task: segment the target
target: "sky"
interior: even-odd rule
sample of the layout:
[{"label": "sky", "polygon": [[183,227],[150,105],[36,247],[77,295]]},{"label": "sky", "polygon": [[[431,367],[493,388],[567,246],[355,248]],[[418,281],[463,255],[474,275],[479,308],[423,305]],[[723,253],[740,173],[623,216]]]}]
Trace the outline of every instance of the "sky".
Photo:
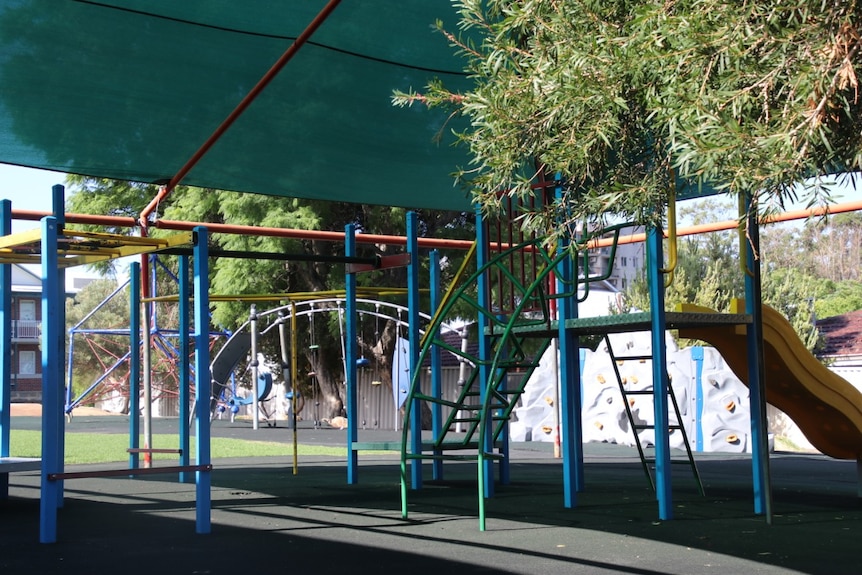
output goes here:
[{"label": "sky", "polygon": [[[64,184],[65,174],[54,172],[26,168],[4,164],[0,164],[0,199],[11,199],[13,209],[39,210],[50,211],[52,207],[52,186],[56,184]],[[13,232],[27,230],[38,226],[37,222],[13,222]]]},{"label": "sky", "polygon": [[[52,186],[56,184],[64,184],[66,174],[20,167],[0,163],[0,199],[7,199],[11,201],[13,209],[52,211]],[[88,270],[83,266],[67,269],[67,283],[72,282],[74,277],[99,277],[93,272]],[[30,230],[39,227],[39,223],[34,221],[13,221],[12,226],[13,233]]]}]

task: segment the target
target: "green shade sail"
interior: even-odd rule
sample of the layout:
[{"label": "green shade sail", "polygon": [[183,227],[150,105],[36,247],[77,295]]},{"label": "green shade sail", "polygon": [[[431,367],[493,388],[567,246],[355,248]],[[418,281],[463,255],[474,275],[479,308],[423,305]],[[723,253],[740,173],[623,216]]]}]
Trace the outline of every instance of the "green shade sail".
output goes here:
[{"label": "green shade sail", "polygon": [[[73,173],[144,182],[167,182],[183,166],[326,4],[323,0],[272,1],[198,0],[0,0],[0,162]],[[391,106],[392,90],[420,89],[435,77],[457,90],[470,86],[457,55],[432,25],[440,18],[449,29],[456,29],[457,15],[449,0],[345,0],[281,72],[183,180],[183,184],[270,195],[419,208],[470,210],[469,191],[455,185],[451,173],[469,161],[465,148],[454,147],[451,130],[464,128],[463,120],[417,106],[405,110]]]}]

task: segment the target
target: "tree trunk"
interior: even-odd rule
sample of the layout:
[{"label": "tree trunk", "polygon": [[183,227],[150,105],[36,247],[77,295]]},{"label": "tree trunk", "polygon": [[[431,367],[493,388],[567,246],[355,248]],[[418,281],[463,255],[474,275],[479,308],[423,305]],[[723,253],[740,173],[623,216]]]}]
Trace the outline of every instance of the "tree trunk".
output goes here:
[{"label": "tree trunk", "polygon": [[[309,355],[308,360],[312,367],[313,378],[312,385],[317,387],[312,389],[312,403],[307,403],[312,409],[310,416],[318,423],[322,420],[344,415],[344,399],[343,394],[344,384],[343,365],[340,359],[340,350],[329,349],[321,345],[318,351]],[[326,360],[333,357],[338,357],[339,361]]]}]

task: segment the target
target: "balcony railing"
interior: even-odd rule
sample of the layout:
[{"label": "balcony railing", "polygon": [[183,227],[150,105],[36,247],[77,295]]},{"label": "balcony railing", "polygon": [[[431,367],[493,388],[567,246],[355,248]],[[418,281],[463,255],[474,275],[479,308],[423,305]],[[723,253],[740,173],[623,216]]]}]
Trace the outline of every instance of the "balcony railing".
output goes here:
[{"label": "balcony railing", "polygon": [[12,320],[12,339],[39,339],[41,332],[41,322],[33,320]]}]

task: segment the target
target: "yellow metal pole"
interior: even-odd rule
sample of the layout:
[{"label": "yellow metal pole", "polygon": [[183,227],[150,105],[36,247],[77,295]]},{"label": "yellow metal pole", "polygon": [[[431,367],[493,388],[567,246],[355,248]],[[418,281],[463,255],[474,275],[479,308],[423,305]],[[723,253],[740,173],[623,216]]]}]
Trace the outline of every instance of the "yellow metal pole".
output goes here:
[{"label": "yellow metal pole", "polygon": [[293,432],[293,474],[298,475],[298,440],[297,417],[297,410],[299,403],[297,389],[297,365],[298,361],[297,342],[297,322],[296,303],[291,301],[291,370],[290,368],[291,380],[292,406],[291,412]]}]

